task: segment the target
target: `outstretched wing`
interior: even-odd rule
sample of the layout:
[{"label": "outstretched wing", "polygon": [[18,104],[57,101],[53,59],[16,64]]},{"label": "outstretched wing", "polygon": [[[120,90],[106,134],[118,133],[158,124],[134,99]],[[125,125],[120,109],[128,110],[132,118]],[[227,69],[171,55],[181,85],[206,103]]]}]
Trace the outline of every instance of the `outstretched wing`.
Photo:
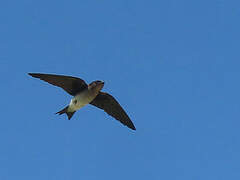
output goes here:
[{"label": "outstretched wing", "polygon": [[104,110],[107,113],[113,117],[118,120],[123,124],[134,130],[136,130],[135,126],[134,125],[130,119],[127,114],[124,110],[116,100],[114,97],[107,93],[101,92],[97,95],[97,97],[89,104],[91,104],[99,108]]},{"label": "outstretched wing", "polygon": [[29,75],[33,77],[38,78],[51,84],[55,86],[61,87],[63,89],[71,95],[74,96],[78,93],[87,88],[88,86],[85,82],[85,81],[79,78],[75,77],[59,75],[48,74],[32,73],[28,73]]}]

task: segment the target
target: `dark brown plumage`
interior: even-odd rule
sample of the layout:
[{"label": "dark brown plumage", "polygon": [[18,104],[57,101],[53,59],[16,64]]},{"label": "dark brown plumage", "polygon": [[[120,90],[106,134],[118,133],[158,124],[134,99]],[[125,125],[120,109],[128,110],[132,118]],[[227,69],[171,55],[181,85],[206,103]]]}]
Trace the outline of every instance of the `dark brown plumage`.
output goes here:
[{"label": "dark brown plumage", "polygon": [[38,78],[51,84],[55,86],[61,87],[63,89],[71,95],[74,96],[78,93],[87,88],[88,86],[85,82],[85,81],[79,78],[75,77],[60,75],[45,74],[37,73],[28,73],[29,75],[33,77]]},{"label": "dark brown plumage", "polygon": [[70,106],[68,106],[63,109],[55,113],[56,114],[62,115],[62,114],[66,113],[68,117],[68,120],[70,120],[76,111],[70,112],[68,111],[68,107]]},{"label": "dark brown plumage", "polygon": [[127,114],[124,110],[116,100],[114,97],[107,93],[103,92],[99,92],[99,93],[95,99],[89,104],[91,104],[99,108],[104,110],[107,113],[113,117],[118,120],[123,124],[134,130],[136,130],[135,126],[134,125],[130,119]]},{"label": "dark brown plumage", "polygon": [[[105,111],[105,112],[119,121],[123,124],[134,130],[136,130],[135,126],[134,125],[127,114],[121,106],[114,97],[107,93],[99,91],[102,89],[104,83],[101,81],[95,81],[87,85],[84,80],[80,79],[80,78],[68,76],[60,75],[47,74],[35,73],[29,73],[29,75],[33,77],[38,78],[51,84],[60,87],[70,94],[70,95],[75,96],[73,102],[77,102],[75,98],[75,97],[80,96],[81,92],[87,91],[91,92],[95,88],[93,87],[98,86],[95,91],[98,93],[92,98],[93,100],[86,102],[101,109]],[[71,105],[72,101],[71,101],[70,105],[68,106],[62,110],[56,113],[60,115],[66,113],[68,117],[69,121],[73,115],[76,111],[76,110],[69,109],[69,106]],[[74,107],[73,104],[72,107]]]}]

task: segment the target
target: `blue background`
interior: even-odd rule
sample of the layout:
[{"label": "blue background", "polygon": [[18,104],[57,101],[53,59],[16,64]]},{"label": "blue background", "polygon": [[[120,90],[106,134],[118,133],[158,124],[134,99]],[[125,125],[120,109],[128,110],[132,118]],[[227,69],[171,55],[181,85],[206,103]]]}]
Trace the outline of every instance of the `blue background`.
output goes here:
[{"label": "blue background", "polygon": [[[43,0],[39,1],[25,0],[0,1],[0,67],[1,97],[0,106],[1,110],[0,131],[0,179],[5,180],[69,180],[82,179],[86,180],[107,179],[120,180],[124,179],[155,180],[213,180],[240,179],[239,163],[240,159],[240,113],[239,76],[240,58],[239,43],[240,39],[239,10],[240,2],[236,0],[203,0],[199,1],[185,0],[172,0],[150,1],[136,0],[128,1],[92,0],[88,1],[70,0]],[[58,111],[69,103],[71,97],[62,90],[27,75],[28,72],[54,73],[80,77],[89,82],[99,79],[105,81],[104,90],[115,96],[128,113],[137,128],[136,133],[124,126],[100,110],[89,105],[78,111],[70,122],[67,117],[54,115]]]}]

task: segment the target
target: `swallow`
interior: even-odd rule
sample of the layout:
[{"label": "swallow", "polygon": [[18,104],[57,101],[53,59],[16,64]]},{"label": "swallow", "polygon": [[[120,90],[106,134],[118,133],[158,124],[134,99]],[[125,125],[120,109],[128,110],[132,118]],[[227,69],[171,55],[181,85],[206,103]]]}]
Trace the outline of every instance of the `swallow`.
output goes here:
[{"label": "swallow", "polygon": [[104,85],[104,82],[99,80],[94,81],[88,84],[83,80],[79,78],[70,76],[60,75],[49,74],[35,73],[29,73],[27,74],[35,78],[38,78],[53,85],[61,88],[69,94],[73,96],[68,106],[61,110],[56,113],[60,115],[67,114],[69,121],[76,111],[88,104],[90,104],[105,111],[106,113],[122,123],[124,125],[132,129],[132,130],[136,130],[135,126],[127,114],[115,98],[111,95],[105,92],[101,91]]}]

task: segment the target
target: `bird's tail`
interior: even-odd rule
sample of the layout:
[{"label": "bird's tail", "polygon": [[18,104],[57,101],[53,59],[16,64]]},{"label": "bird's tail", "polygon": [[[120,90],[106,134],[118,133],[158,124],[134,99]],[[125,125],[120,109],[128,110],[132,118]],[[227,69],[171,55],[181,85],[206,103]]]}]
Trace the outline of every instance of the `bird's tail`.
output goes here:
[{"label": "bird's tail", "polygon": [[61,115],[65,113],[66,113],[68,117],[68,121],[69,120],[71,119],[73,115],[76,111],[70,112],[68,111],[68,107],[70,106],[68,106],[56,113],[57,114]]}]

